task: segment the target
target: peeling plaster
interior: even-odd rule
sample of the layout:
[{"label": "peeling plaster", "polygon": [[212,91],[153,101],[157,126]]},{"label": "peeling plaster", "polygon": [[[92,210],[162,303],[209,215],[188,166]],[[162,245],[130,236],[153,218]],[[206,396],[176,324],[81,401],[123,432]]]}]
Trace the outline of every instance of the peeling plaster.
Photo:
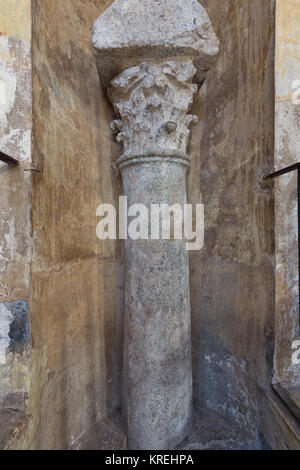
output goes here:
[{"label": "peeling plaster", "polygon": [[12,36],[18,39],[22,39],[29,47],[31,39],[31,16],[29,13],[31,9],[31,0],[0,0],[0,13],[1,23],[0,28],[1,28],[0,32],[8,36]]},{"label": "peeling plaster", "polygon": [[[6,447],[8,438],[16,431],[19,400],[19,394],[23,416],[26,402],[22,399],[29,394],[31,352],[29,330],[28,307],[30,279],[31,245],[31,194],[32,182],[31,175],[23,170],[31,164],[32,93],[31,56],[31,0],[0,0],[0,150],[19,160],[20,164],[17,168],[8,167],[5,163],[0,162],[0,420],[4,427],[0,432],[0,448]],[[14,403],[14,409],[7,410],[7,403]]]},{"label": "peeling plaster", "polygon": [[[276,179],[275,185],[276,239],[276,304],[275,315],[276,319],[275,340],[275,381],[300,381],[300,368],[292,363],[292,342],[299,337],[298,274],[298,226],[297,203],[297,179],[296,172]],[[275,160],[274,164],[276,171],[299,161],[300,149],[300,105],[294,102],[293,97],[295,91],[293,83],[300,79],[300,0],[277,0],[276,39],[276,101],[275,140]]]},{"label": "peeling plaster", "polygon": [[12,321],[12,315],[10,311],[6,308],[5,304],[0,304],[0,365],[5,365],[7,361],[6,353],[9,345],[10,339],[9,337],[10,325]]},{"label": "peeling plaster", "polygon": [[8,123],[8,115],[12,109],[15,101],[16,94],[17,80],[16,71],[12,69],[11,65],[9,60],[7,60],[7,55],[9,58],[9,39],[6,37],[0,37],[0,74],[1,90],[2,90],[0,102],[0,127],[1,135],[6,128]]},{"label": "peeling plaster", "polygon": [[28,342],[29,336],[28,303],[20,300],[9,303],[5,302],[0,304],[0,365],[6,365],[8,361],[8,353],[18,354],[22,354]]}]

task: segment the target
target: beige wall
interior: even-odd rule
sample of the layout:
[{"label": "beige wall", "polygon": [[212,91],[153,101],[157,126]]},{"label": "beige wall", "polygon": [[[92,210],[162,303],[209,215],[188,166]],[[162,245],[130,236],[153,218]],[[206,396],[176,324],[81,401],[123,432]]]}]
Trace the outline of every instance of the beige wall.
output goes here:
[{"label": "beige wall", "polygon": [[24,170],[31,168],[31,130],[32,124],[31,101],[31,0],[0,0],[0,150],[19,160],[21,166],[14,168],[0,162],[0,424],[0,448],[7,446],[10,439],[27,423],[26,406],[30,383],[30,342],[28,333],[29,323],[29,304],[31,240],[30,232],[31,182],[31,173]]},{"label": "beige wall", "polygon": [[110,3],[105,1],[35,0],[33,4],[33,116],[34,120],[33,157],[35,166],[41,169],[41,173],[34,176],[32,210],[33,235],[35,242],[32,266],[32,293],[33,297],[32,324],[34,368],[31,396],[33,419],[31,434],[26,444],[35,448],[79,448],[83,437],[88,440],[89,431],[94,424],[103,420],[118,407],[120,402],[122,276],[121,251],[119,243],[100,243],[96,237],[96,209],[102,201],[113,202],[117,200],[120,183],[111,168],[111,142],[108,124],[112,111],[101,94],[96,67],[91,45],[91,28],[95,20]]},{"label": "beige wall", "polygon": [[201,193],[205,209],[205,245],[202,251],[191,255],[191,279],[192,325],[194,360],[194,386],[196,405],[217,409],[250,431],[249,439],[255,437],[257,421],[257,384],[268,384],[271,380],[273,357],[274,293],[274,209],[272,184],[263,182],[263,176],[273,169],[274,132],[274,0],[202,0],[202,4],[207,8],[221,43],[221,49],[216,68],[210,72],[195,111],[200,114],[199,124],[193,130],[191,149],[193,163],[189,179],[189,200],[195,202]]}]

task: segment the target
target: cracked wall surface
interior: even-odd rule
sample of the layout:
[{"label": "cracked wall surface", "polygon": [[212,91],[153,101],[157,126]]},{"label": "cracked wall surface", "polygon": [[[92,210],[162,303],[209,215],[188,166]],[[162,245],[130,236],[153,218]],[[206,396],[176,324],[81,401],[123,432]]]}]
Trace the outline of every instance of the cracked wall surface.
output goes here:
[{"label": "cracked wall surface", "polygon": [[31,350],[29,328],[30,275],[31,243],[30,209],[31,205],[31,174],[25,170],[31,167],[31,130],[32,124],[31,101],[31,0],[0,0],[0,150],[19,160],[20,166],[15,169],[0,162],[0,420],[1,424],[0,437],[0,448],[6,448],[12,439],[17,439],[18,435],[27,423],[27,401],[30,384],[30,364]]}]

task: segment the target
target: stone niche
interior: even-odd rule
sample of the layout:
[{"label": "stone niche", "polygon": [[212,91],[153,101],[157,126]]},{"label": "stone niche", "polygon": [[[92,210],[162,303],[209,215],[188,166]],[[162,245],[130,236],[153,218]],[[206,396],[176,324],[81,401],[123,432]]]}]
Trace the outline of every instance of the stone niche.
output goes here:
[{"label": "stone niche", "polygon": [[[186,172],[190,164],[187,148],[191,124],[197,122],[197,116],[189,113],[195,98],[218,52],[219,44],[205,9],[195,0],[182,1],[168,0],[116,0],[96,22],[93,29],[92,41],[95,49],[100,79],[114,108],[117,118],[112,124],[112,131],[116,133],[118,142],[123,143],[123,153],[115,163],[122,177],[124,195],[128,197],[128,205],[143,204],[149,209],[152,203],[184,206],[186,202]],[[172,449],[179,445],[190,429],[192,417],[192,376],[189,259],[184,240],[137,240],[126,239],[125,244],[125,265],[124,274],[125,296],[123,411],[127,432],[129,449]]]}]

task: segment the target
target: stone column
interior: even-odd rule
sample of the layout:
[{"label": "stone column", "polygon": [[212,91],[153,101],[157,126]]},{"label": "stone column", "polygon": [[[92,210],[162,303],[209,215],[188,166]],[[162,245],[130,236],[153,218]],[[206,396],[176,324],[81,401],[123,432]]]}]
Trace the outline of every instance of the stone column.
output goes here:
[{"label": "stone column", "polygon": [[[93,44],[97,53],[97,63],[100,77],[118,118],[112,125],[113,132],[118,133],[117,140],[123,144],[124,152],[117,162],[117,166],[122,176],[124,193],[128,198],[128,205],[143,204],[150,210],[151,204],[178,204],[182,209],[186,201],[186,170],[190,166],[186,150],[190,132],[188,127],[198,118],[188,113],[198,90],[198,85],[203,83],[208,69],[218,50],[218,44],[206,12],[196,0],[183,1],[167,0],[117,0],[95,23],[93,34]],[[127,429],[129,449],[171,449],[176,447],[185,436],[191,423],[192,397],[191,341],[190,322],[189,273],[188,253],[183,240],[125,240],[125,292],[124,371],[123,408]]]}]

